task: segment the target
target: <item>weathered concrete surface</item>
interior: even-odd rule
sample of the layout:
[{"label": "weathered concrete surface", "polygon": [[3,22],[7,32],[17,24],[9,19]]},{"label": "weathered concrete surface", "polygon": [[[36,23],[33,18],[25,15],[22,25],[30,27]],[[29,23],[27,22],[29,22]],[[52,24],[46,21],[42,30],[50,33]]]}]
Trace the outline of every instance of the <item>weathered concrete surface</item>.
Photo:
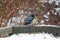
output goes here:
[{"label": "weathered concrete surface", "polygon": [[21,33],[36,33],[43,32],[51,34],[49,33],[51,33],[56,36],[60,36],[60,27],[52,27],[48,26],[50,27],[46,26],[48,27],[44,26],[16,26],[14,27],[8,27],[0,28],[0,37],[3,36],[1,37],[6,37],[10,35]]},{"label": "weathered concrete surface", "polygon": [[13,27],[12,30],[12,34],[25,33],[37,33],[42,32],[51,33],[55,36],[60,36],[60,28],[58,27],[48,27],[42,26],[44,27],[40,26],[42,27],[36,27],[29,26],[27,27],[28,26],[24,27],[19,26],[21,27]]},{"label": "weathered concrete surface", "polygon": [[12,27],[4,27],[0,28],[0,37],[5,37],[9,36],[9,33],[12,33]]}]

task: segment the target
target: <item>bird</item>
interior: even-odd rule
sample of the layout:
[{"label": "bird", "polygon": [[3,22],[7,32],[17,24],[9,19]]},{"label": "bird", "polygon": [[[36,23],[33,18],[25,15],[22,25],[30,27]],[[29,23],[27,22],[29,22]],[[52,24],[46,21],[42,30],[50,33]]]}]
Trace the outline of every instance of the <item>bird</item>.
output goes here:
[{"label": "bird", "polygon": [[24,25],[28,25],[33,26],[37,24],[38,24],[38,17],[34,14],[29,15],[31,16],[27,16],[29,17],[25,20]]},{"label": "bird", "polygon": [[29,25],[32,25],[33,26],[38,24],[40,22],[38,21],[39,19],[36,15],[35,17]]},{"label": "bird", "polygon": [[35,18],[34,14],[29,15],[31,16],[27,16],[29,17],[25,20],[24,25],[26,25],[31,24],[34,18]]}]

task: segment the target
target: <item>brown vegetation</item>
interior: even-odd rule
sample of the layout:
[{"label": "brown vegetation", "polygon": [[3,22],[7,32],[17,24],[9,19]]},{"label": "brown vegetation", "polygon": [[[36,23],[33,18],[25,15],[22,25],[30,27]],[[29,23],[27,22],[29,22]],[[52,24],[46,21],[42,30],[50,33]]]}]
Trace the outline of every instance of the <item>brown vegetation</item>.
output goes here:
[{"label": "brown vegetation", "polygon": [[[26,15],[30,14],[28,13],[30,10],[30,12],[35,14],[35,16],[36,14],[39,19],[39,24],[42,24],[40,23],[42,19],[43,20],[45,21],[45,24],[49,25],[47,24],[54,25],[60,25],[60,15],[57,14],[56,16],[51,10],[55,11],[54,10],[54,8],[58,6],[57,4],[56,6],[54,1],[52,4],[47,3],[49,2],[42,3],[38,3],[38,1],[36,0],[2,0],[4,1],[1,0],[1,1],[0,5],[1,3],[0,10],[0,27],[2,27],[6,26],[8,21],[9,21],[9,19],[15,16],[16,16],[20,15],[17,13],[19,9],[20,10],[24,10],[24,14],[25,16],[25,11],[27,11],[27,13]],[[46,21],[46,18],[42,16],[48,13],[46,12],[50,12],[49,19],[49,21]],[[5,24],[4,22],[5,20]],[[44,5],[44,6],[43,7],[43,5]]]}]

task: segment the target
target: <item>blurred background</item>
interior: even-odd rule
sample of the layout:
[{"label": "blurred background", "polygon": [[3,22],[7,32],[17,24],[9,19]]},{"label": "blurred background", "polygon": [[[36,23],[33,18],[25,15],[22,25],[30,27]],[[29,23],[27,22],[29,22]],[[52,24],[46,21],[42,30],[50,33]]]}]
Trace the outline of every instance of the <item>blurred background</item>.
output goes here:
[{"label": "blurred background", "polygon": [[[56,25],[60,26],[60,0],[0,0],[0,27],[4,27],[13,26],[28,25]],[[32,16],[33,15],[35,16]]]}]

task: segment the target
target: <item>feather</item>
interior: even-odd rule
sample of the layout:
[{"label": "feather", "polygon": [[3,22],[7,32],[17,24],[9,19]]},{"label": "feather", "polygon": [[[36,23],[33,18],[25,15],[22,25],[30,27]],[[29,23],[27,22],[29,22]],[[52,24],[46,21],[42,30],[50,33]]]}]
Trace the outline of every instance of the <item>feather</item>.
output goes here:
[{"label": "feather", "polygon": [[25,20],[24,25],[27,25],[31,23],[34,18],[34,14],[33,14],[29,16],[27,16],[29,17]]},{"label": "feather", "polygon": [[38,17],[36,15],[35,17],[32,21],[31,24],[28,25],[34,25],[38,24]]}]

